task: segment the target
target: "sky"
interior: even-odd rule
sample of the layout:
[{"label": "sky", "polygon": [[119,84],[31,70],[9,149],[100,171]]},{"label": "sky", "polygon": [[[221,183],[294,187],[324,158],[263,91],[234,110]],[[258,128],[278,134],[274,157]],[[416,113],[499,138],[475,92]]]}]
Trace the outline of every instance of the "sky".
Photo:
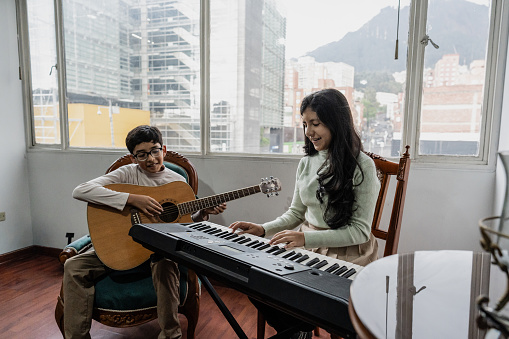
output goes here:
[{"label": "sky", "polygon": [[[398,8],[398,0],[364,0],[348,1],[342,0],[315,0],[311,2],[308,0],[276,0],[281,6],[282,13],[286,13],[287,23],[286,56],[288,58],[301,56],[327,43],[339,40],[347,33],[351,31],[355,31],[380,12],[380,9],[390,6]],[[489,4],[489,0],[470,0],[470,2],[487,5]],[[401,8],[409,5],[410,0],[401,0]],[[395,31],[397,27],[397,22],[395,19],[394,27]]]}]

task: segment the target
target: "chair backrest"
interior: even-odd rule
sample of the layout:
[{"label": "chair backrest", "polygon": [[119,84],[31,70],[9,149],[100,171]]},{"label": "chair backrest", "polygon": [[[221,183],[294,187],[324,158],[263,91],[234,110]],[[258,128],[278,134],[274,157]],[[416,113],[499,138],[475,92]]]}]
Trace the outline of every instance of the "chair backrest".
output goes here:
[{"label": "chair backrest", "polygon": [[[397,253],[400,232],[408,178],[409,174],[410,166],[409,150],[410,146],[406,145],[406,151],[400,159],[399,163],[389,161],[378,155],[368,152],[364,152],[373,159],[377,169],[377,175],[381,183],[381,186],[375,209],[375,212],[372,224],[372,232],[375,237],[386,241],[384,252],[384,257],[390,255]],[[390,180],[393,175],[397,181],[390,220],[386,231],[380,228],[382,213],[386,199]]]},{"label": "chair backrest", "polygon": [[[172,151],[167,151],[166,155],[164,158],[165,166],[182,175],[186,178],[188,183],[196,195],[198,192],[198,177],[196,169],[192,163],[184,156],[176,152]],[[122,166],[133,163],[132,158],[129,153],[125,155],[116,160],[106,171],[106,174]]]}]

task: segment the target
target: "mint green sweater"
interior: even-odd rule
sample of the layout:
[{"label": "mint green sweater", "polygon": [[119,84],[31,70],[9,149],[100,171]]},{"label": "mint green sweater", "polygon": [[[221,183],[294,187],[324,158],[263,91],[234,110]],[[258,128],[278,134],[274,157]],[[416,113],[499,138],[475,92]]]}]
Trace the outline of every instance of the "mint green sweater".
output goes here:
[{"label": "mint green sweater", "polygon": [[271,236],[280,231],[294,228],[306,220],[313,225],[327,230],[305,232],[305,248],[332,247],[341,247],[365,243],[369,241],[374,210],[380,187],[380,183],[377,177],[375,165],[371,158],[362,152],[357,159],[364,174],[364,179],[361,184],[362,175],[358,166],[354,173],[354,185],[355,201],[353,205],[353,214],[346,225],[337,229],[330,229],[323,218],[323,213],[327,204],[327,196],[323,198],[324,203],[320,204],[316,196],[316,191],[318,187],[318,176],[317,171],[324,162],[328,151],[324,150],[312,156],[306,156],[301,159],[297,169],[295,189],[291,206],[283,215],[274,220],[263,225],[267,236]]}]

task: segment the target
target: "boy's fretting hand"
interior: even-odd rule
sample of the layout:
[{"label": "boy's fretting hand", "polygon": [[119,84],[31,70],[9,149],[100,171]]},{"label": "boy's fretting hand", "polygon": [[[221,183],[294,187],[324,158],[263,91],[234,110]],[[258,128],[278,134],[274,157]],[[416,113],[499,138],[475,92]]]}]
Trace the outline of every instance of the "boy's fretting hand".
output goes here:
[{"label": "boy's fretting hand", "polygon": [[226,203],[223,203],[221,204],[210,208],[204,209],[205,213],[209,214],[213,214],[215,215],[225,212],[223,211],[227,209]]},{"label": "boy's fretting hand", "polygon": [[133,194],[129,194],[128,201],[127,199],[127,204],[131,205],[137,208],[146,214],[150,216],[159,215],[163,212],[163,208],[158,201],[151,197],[150,196]]},{"label": "boy's fretting hand", "polygon": [[227,206],[225,202],[221,204],[210,208],[204,209],[203,209],[199,211],[193,215],[192,219],[197,222],[200,221],[206,221],[209,219],[209,215],[211,214],[216,215],[222,213],[226,210]]}]

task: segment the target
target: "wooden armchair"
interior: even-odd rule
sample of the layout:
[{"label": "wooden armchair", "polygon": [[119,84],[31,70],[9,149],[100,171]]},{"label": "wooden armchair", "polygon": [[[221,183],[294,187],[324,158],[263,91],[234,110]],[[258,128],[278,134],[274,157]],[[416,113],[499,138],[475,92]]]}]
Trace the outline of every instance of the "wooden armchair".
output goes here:
[{"label": "wooden armchair", "polygon": [[[96,283],[95,288],[96,292],[94,306],[93,319],[103,324],[114,327],[128,327],[142,324],[157,318],[157,300],[148,263],[125,271],[114,271]],[[188,321],[187,332],[187,338],[194,338],[199,315],[200,293],[200,284],[195,272],[179,265],[180,275],[180,298],[179,313],[184,314]],[[198,176],[193,164],[177,152],[168,151],[164,159],[165,166],[185,177],[196,195],[198,189]],[[92,247],[90,236],[86,235],[65,247],[58,257],[63,265],[68,258],[86,251]],[[63,334],[63,299],[61,290],[55,310],[55,316],[57,324]],[[105,172],[108,173],[122,166],[132,163],[130,155],[126,154],[113,163]]]},{"label": "wooden armchair", "polygon": [[[379,239],[385,240],[384,257],[397,253],[400,232],[408,178],[410,167],[410,159],[409,150],[410,146],[407,145],[405,153],[403,154],[398,163],[389,161],[378,155],[372,153],[366,152],[374,161],[377,169],[377,174],[381,184],[380,190],[375,209],[375,212],[372,224],[372,232],[375,237]],[[382,213],[386,199],[391,177],[395,177],[397,181],[394,197],[392,204],[392,211],[390,220],[386,231],[380,228]]]},{"label": "wooden armchair", "polygon": [[[374,236],[379,239],[385,240],[384,257],[397,253],[400,232],[408,178],[410,167],[410,157],[409,150],[410,146],[406,146],[406,151],[402,156],[398,162],[389,161],[382,157],[374,153],[364,152],[373,159],[377,170],[377,175],[381,184],[379,195],[376,203],[374,216],[371,229]],[[392,207],[391,217],[386,231],[380,227],[383,210],[386,200],[391,177],[395,177],[397,181]],[[262,314],[258,311],[257,330],[257,339],[263,339],[265,332],[265,320]],[[315,335],[320,336],[318,327],[314,331]],[[333,334],[331,334],[331,339],[340,338]]]}]

